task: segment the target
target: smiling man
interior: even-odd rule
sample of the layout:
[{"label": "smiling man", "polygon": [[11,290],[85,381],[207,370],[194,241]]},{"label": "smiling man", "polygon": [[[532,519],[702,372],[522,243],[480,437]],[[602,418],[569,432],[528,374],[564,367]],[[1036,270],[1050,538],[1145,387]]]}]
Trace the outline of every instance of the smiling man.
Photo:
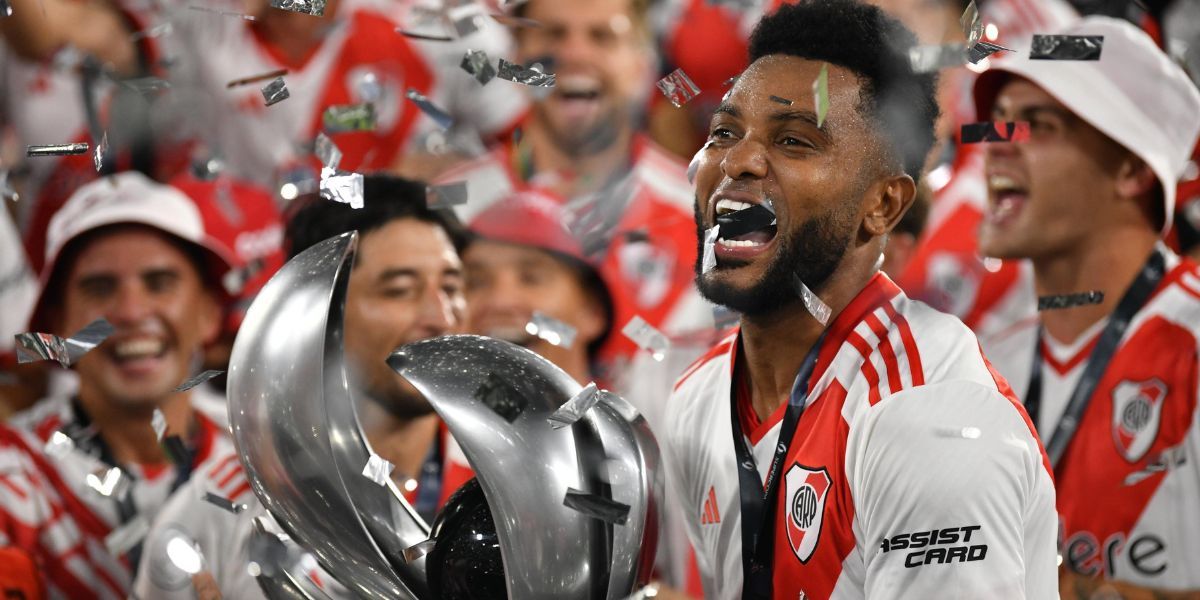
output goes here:
[{"label": "smiling man", "polygon": [[[741,328],[683,374],[670,401],[664,443],[669,483],[682,501],[709,598],[1046,598],[1055,594],[1055,522],[1053,485],[1041,447],[1026,416],[1002,378],[993,373],[970,332],[958,320],[907,298],[878,268],[887,236],[910,206],[937,114],[932,76],[913,74],[907,58],[914,36],[878,9],[853,0],[822,0],[785,7],[761,21],[750,40],[750,67],[740,76],[712,118],[709,141],[696,160],[696,225],[702,233],[720,222],[743,220],[735,209],[771,203],[775,223],[714,243],[715,266],[697,262],[697,285],[708,298],[742,313]],[[828,66],[830,111],[821,127],[812,107],[812,88],[824,64]],[[819,306],[814,296],[832,312],[826,323],[805,308]]]},{"label": "smiling man", "polygon": [[1131,597],[1165,598],[1200,595],[1200,517],[1195,508],[1200,502],[1200,422],[1197,417],[1200,340],[1200,266],[1169,251],[1159,237],[1171,227],[1176,189],[1200,129],[1200,95],[1186,75],[1144,32],[1124,21],[1089,16],[1062,34],[1104,36],[1102,59],[1080,63],[1005,58],[980,77],[974,91],[981,118],[1030,122],[1029,142],[990,144],[987,149],[988,210],[980,231],[981,250],[990,257],[1031,259],[1038,296],[1067,298],[1101,291],[1099,301],[1051,309],[980,341],[1022,398],[1044,441],[1054,468],[1062,526],[1063,598],[1089,598],[1100,587],[1115,588]]},{"label": "smiling man", "polygon": [[[140,173],[127,172],[80,187],[51,221],[41,285],[29,329],[67,337],[100,317],[109,320],[115,333],[73,365],[79,377],[78,393],[49,396],[0,429],[0,547],[14,547],[37,567],[30,577],[38,579],[50,597],[125,597],[141,547],[139,535],[171,494],[216,455],[234,451],[215,414],[211,419],[197,410],[202,403],[223,411],[223,402],[202,389],[175,391],[200,360],[202,347],[218,335],[225,299],[219,283],[229,264],[229,251],[207,236],[199,210],[180,190],[152,182]],[[178,435],[188,451],[177,463],[168,458],[151,423],[156,409],[164,416],[167,436]],[[71,437],[74,448],[42,449],[57,431]],[[131,543],[105,547],[113,532],[130,536]],[[122,482],[113,487],[111,469],[119,469]]]}]

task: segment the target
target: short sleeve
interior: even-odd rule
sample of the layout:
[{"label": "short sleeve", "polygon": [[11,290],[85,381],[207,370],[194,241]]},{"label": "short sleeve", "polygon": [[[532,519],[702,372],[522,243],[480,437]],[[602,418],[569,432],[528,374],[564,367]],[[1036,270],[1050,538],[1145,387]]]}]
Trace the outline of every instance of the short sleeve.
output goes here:
[{"label": "short sleeve", "polygon": [[1053,484],[1042,449],[1021,408],[994,388],[968,381],[950,381],[906,390],[890,396],[859,412],[853,420],[847,448],[847,471],[856,512],[855,529],[864,561],[866,598],[1056,598],[1056,522]]}]

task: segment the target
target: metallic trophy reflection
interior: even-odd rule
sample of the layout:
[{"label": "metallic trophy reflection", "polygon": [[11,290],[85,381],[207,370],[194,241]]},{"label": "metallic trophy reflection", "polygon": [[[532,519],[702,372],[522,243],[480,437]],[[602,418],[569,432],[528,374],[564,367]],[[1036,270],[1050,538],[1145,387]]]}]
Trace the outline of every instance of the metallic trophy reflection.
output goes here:
[{"label": "metallic trophy reflection", "polygon": [[[480,336],[447,336],[406,345],[393,353],[387,363],[422,392],[449,428],[477,476],[454,496],[430,530],[390,480],[383,487],[362,474],[371,452],[358,422],[343,356],[342,316],[358,234],[350,233],[326,240],[290,260],[266,285],[250,307],[234,345],[228,377],[229,411],[235,443],[254,493],[284,532],[317,560],[321,567],[356,597],[428,599],[457,597],[445,584],[461,587],[492,580],[486,596],[476,587],[470,597],[623,599],[648,581],[656,549],[662,486],[658,448],[643,417],[615,394],[581,386],[540,355],[506,342]],[[271,598],[313,597],[284,577],[259,577],[259,583]],[[563,420],[568,407],[582,407]]]}]

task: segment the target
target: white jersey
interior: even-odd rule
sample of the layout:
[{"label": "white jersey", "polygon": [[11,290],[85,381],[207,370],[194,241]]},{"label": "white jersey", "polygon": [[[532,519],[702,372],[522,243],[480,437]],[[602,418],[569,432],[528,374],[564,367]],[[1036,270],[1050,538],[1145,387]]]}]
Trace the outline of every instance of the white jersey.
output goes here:
[{"label": "white jersey", "polygon": [[25,331],[37,292],[37,282],[27,262],[24,248],[21,244],[17,230],[8,213],[0,214],[0,306],[5,307],[0,312],[0,364],[5,363],[4,356],[14,353],[14,336]]},{"label": "white jersey", "polygon": [[[1170,590],[1200,590],[1200,468],[1200,420],[1200,357],[1200,267],[1190,260],[1183,260],[1164,249],[1168,271],[1152,296],[1129,323],[1080,420],[1078,428],[1055,470],[1064,566],[1080,574],[1127,582],[1135,585]],[[1061,420],[1070,397],[1079,382],[1107,319],[1102,320],[1068,344],[1044,334],[1039,341],[1037,319],[1022,321],[994,337],[981,339],[985,351],[1023,399],[1029,390],[1035,349],[1040,343],[1042,358],[1039,415],[1032,415],[1043,438],[1049,440]]]},{"label": "white jersey", "polygon": [[[330,25],[321,44],[302,61],[289,60],[257,33],[254,24],[230,16],[182,9],[175,18],[177,35],[168,38],[177,45],[176,54],[194,63],[183,69],[200,101],[186,121],[202,129],[196,132],[210,141],[238,176],[269,186],[286,171],[313,166],[312,141],[323,128],[323,113],[331,106],[372,103],[377,123],[374,130],[328,134],[343,153],[340,169],[365,172],[390,168],[419,132],[434,125],[405,94],[410,88],[430,98],[460,124],[490,135],[513,124],[524,111],[524,99],[516,85],[500,79],[480,88],[470,74],[449,63],[448,50],[432,42],[414,40],[397,33],[396,6],[363,0],[347,0],[340,4],[335,15],[325,15]],[[281,69],[289,70],[283,77],[290,97],[268,108],[261,90],[267,81],[227,89],[228,82]],[[450,45],[460,53],[473,41],[496,46],[485,38],[498,34],[496,29],[488,28]],[[216,7],[240,13],[239,1]]]},{"label": "white jersey", "polygon": [[[106,547],[105,538],[124,525],[142,521],[146,528],[171,494],[178,476],[175,466],[121,465],[129,481],[133,512],[123,517],[115,497],[102,495],[87,483],[90,474],[103,481],[109,465],[87,450],[86,445],[62,452],[43,452],[43,447],[55,432],[77,430],[84,427],[68,395],[44,399],[28,411],[16,415],[8,424],[0,427],[0,547],[11,546],[23,550],[35,560],[49,598],[124,598],[128,595],[132,570],[127,554],[112,555]],[[214,457],[233,451],[228,433],[203,416],[197,415],[198,432],[194,440],[193,473],[205,469]]]},{"label": "white jersey", "polygon": [[[774,598],[1052,598],[1057,596],[1055,492],[1045,455],[1029,421],[1004,381],[990,369],[970,331],[956,319],[907,298],[884,274],[878,274],[828,327],[808,387],[808,401],[782,465],[774,523]],[[764,422],[757,422],[738,361],[740,342],[737,332],[690,368],[678,383],[667,408],[670,428],[662,439],[669,483],[682,501],[708,598],[740,599],[743,580],[740,488],[731,419],[737,419],[763,480],[775,453],[785,406]]]}]

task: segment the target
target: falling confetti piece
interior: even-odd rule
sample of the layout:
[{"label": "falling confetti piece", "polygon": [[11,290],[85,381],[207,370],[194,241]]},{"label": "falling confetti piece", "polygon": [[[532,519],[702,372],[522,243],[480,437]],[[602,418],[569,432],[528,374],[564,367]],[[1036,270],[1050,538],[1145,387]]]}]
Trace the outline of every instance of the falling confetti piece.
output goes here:
[{"label": "falling confetti piece", "polygon": [[1012,49],[988,42],[981,41],[977,43],[968,50],[967,55],[967,61],[973,64],[977,64],[982,60],[1000,51],[1005,51],[1012,52]]},{"label": "falling confetti piece", "polygon": [[475,78],[481,85],[485,85],[497,76],[497,71],[491,64],[488,55],[483,50],[468,50],[464,55],[460,64],[460,67]]},{"label": "falling confetti piece", "polygon": [[337,133],[353,131],[370,131],[376,129],[376,113],[373,105],[369,103],[346,105],[336,105],[326,108],[322,117],[324,131],[328,133]]},{"label": "falling confetti piece", "polygon": [[705,234],[704,247],[702,262],[702,274],[707,273],[716,267],[717,262],[715,254],[715,246],[720,235],[720,224],[706,230]]},{"label": "falling confetti piece", "polygon": [[241,86],[251,84],[283,77],[289,73],[288,69],[279,69],[277,70],[233,80],[226,84],[226,89],[230,89]]},{"label": "falling confetti piece", "polygon": [[529,322],[524,326],[527,333],[544,340],[552,345],[568,349],[573,345],[577,332],[575,328],[568,324],[538,311],[534,311]]},{"label": "falling confetti piece", "polygon": [[326,4],[325,0],[271,0],[270,6],[274,8],[320,17],[324,15]]},{"label": "falling confetti piece", "polygon": [[217,377],[225,372],[222,370],[207,370],[186,380],[173,390],[176,392],[180,392],[189,390],[212,379]]},{"label": "falling confetti piece", "polygon": [[678,108],[700,95],[700,90],[682,69],[677,69],[657,82],[657,86],[671,103]]},{"label": "falling confetti piece", "polygon": [[272,106],[289,98],[290,94],[283,77],[278,77],[269,83],[261,89],[266,106]]},{"label": "falling confetti piece", "polygon": [[390,462],[375,454],[371,454],[362,472],[363,476],[369,479],[378,485],[385,486],[390,479],[391,474],[395,467]]},{"label": "falling confetti piece", "polygon": [[641,348],[650,352],[655,361],[662,361],[666,352],[670,347],[670,342],[667,336],[644,320],[642,317],[635,315],[622,329],[622,334],[634,342]]},{"label": "falling confetti piece", "polygon": [[454,38],[446,35],[441,35],[420,33],[397,28],[395,31],[406,37],[427,41],[448,42],[453,41]]},{"label": "falling confetti piece", "polygon": [[108,151],[109,145],[107,136],[107,132],[104,132],[101,140],[94,150],[93,157],[94,166],[97,173],[99,173],[103,167],[104,157]]},{"label": "falling confetti piece", "polygon": [[167,429],[167,423],[164,415],[160,409],[156,408],[153,413],[151,424],[156,436],[156,441],[161,442]]},{"label": "falling confetti piece", "polygon": [[820,72],[813,84],[814,105],[817,116],[817,127],[822,127],[830,107],[830,101],[828,95],[828,64],[823,64]]},{"label": "falling confetti piece", "polygon": [[321,161],[324,167],[333,170],[337,169],[343,156],[341,151],[331,139],[323,133],[318,133],[314,145],[314,153]]},{"label": "falling confetti piece", "polygon": [[427,207],[431,209],[439,209],[466,204],[468,200],[468,185],[466,181],[460,181],[447,184],[428,186],[426,191]]},{"label": "falling confetti piece", "polygon": [[589,411],[594,407],[599,400],[603,391],[598,389],[595,383],[591,382],[575,395],[569,399],[546,419],[554,430],[570,426],[581,419]]},{"label": "falling confetti piece", "polygon": [[963,124],[961,128],[961,143],[966,144],[999,142],[1008,142],[1013,143],[1028,142],[1031,134],[1030,122],[987,122]]},{"label": "falling confetti piece", "polygon": [[975,1],[972,0],[969,4],[960,18],[960,23],[967,40],[967,47],[973,46],[982,38],[984,27]]},{"label": "falling confetti piece", "polygon": [[428,539],[413,545],[405,549],[401,552],[406,563],[411,563],[417,560],[431,552],[435,545],[435,540]]},{"label": "falling confetti piece", "polygon": [[823,325],[827,324],[831,316],[831,308],[800,279],[798,275],[793,275],[793,283],[797,292],[800,296],[806,309],[817,321]]},{"label": "falling confetti piece", "polygon": [[56,144],[42,145],[27,145],[26,157],[58,156],[86,154],[88,152],[89,144],[85,142],[79,143]]},{"label": "falling confetti piece", "polygon": [[233,514],[238,514],[246,509],[248,505],[241,503],[235,503],[229,499],[211,492],[206,492],[203,498],[206,502]]},{"label": "falling confetti piece", "polygon": [[322,168],[321,177],[319,188],[319,193],[322,198],[350,205],[353,209],[359,209],[363,207],[364,199],[364,179],[362,174],[350,172],[336,171],[326,168]]},{"label": "falling confetti piece", "polygon": [[247,21],[257,21],[256,17],[235,12],[220,10],[202,6],[194,5],[188,5],[188,9],[202,12],[206,12],[223,16],[240,18]]},{"label": "falling confetti piece", "polygon": [[554,87],[556,79],[555,75],[545,73],[533,68],[525,68],[520,65],[509,62],[504,59],[499,59],[498,77],[512,82],[535,87]]},{"label": "falling confetti piece", "polygon": [[15,338],[18,363],[26,363],[44,360],[55,360],[66,369],[102,342],[116,330],[107,320],[102,318],[94,321],[69,338],[64,339],[56,335],[34,332],[17,334]]},{"label": "falling confetti piece", "polygon": [[1033,60],[1093,61],[1099,61],[1102,53],[1104,36],[1070,35],[1034,35],[1029,58]]},{"label": "falling confetti piece", "polygon": [[433,120],[443,129],[449,129],[453,124],[453,117],[437,106],[428,98],[414,89],[410,88],[405,94],[408,99],[415,103],[422,112]]}]

